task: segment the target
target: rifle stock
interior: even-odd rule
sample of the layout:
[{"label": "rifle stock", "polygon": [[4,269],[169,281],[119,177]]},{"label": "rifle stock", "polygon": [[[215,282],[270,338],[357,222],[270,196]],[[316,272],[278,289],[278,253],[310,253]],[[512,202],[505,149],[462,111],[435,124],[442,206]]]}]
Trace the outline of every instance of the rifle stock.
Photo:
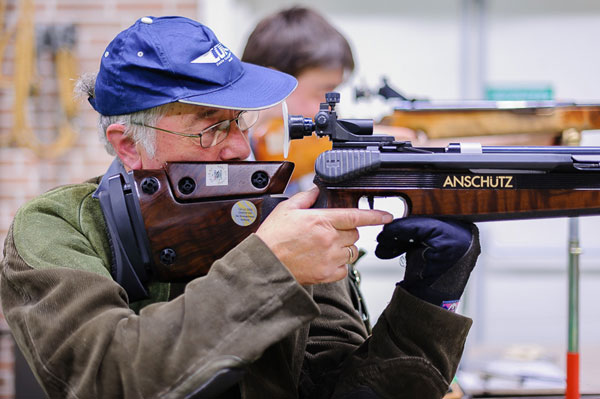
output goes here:
[{"label": "rifle stock", "polygon": [[[378,94],[393,104],[393,112],[380,121],[380,125],[399,126],[423,132],[429,140],[463,137],[472,137],[489,142],[486,136],[494,136],[494,140],[512,145],[519,144],[559,144],[558,140],[563,132],[573,129],[579,132],[592,129],[600,129],[600,103],[583,103],[563,101],[559,102],[550,100],[532,101],[520,101],[500,100],[432,101],[424,99],[409,99],[389,85],[384,77],[382,86],[377,91],[364,88],[356,89],[356,99]],[[549,142],[548,138],[554,140]]]},{"label": "rifle stock", "polygon": [[406,127],[418,131],[422,131],[431,139],[462,137],[513,135],[553,136],[558,138],[565,130],[574,129],[578,131],[594,129],[600,129],[600,104],[580,104],[574,103],[493,101],[463,102],[460,107],[456,104],[437,104],[424,101],[404,102],[394,108],[392,114],[383,118],[381,124],[385,125]]},{"label": "rifle stock", "polygon": [[[449,177],[482,179],[498,177],[494,175],[484,175],[465,173],[446,174],[441,177],[436,171],[419,171],[415,173],[404,170],[391,170],[384,173],[376,173],[370,176],[346,180],[341,184],[327,183],[318,178],[315,181],[323,194],[319,206],[338,208],[358,207],[359,200],[363,197],[371,198],[384,197],[398,197],[404,199],[406,215],[468,220],[475,222],[592,215],[600,215],[600,189],[598,182],[579,189],[573,188],[554,188],[550,189],[534,188],[525,188],[528,182],[514,183],[514,188],[472,188],[466,189],[444,188],[443,183],[438,186],[423,187],[416,185],[408,188],[403,181],[407,179],[413,181],[416,174],[421,178],[437,180]],[[525,175],[509,175],[501,172],[506,180],[523,177]],[[595,174],[589,177],[599,182],[600,174]]]},{"label": "rifle stock", "polygon": [[167,163],[164,169],[154,170],[137,170],[130,172],[135,200],[139,205],[139,210],[147,242],[142,245],[148,251],[151,262],[147,267],[151,268],[153,277],[160,281],[184,282],[206,274],[214,261],[220,258],[249,235],[255,232],[262,221],[279,202],[286,198],[282,196],[293,171],[293,164],[289,162],[196,162],[192,163]]}]

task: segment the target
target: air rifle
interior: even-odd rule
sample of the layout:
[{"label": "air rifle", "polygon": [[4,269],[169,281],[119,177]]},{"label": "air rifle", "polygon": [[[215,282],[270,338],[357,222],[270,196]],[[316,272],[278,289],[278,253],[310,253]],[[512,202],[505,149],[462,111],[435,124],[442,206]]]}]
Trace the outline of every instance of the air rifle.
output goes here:
[{"label": "air rifle", "polygon": [[332,142],[332,149],[319,155],[315,164],[315,183],[321,191],[317,206],[338,208],[357,207],[360,197],[367,197],[372,208],[375,197],[398,197],[404,200],[407,215],[462,219],[473,221],[511,220],[600,214],[600,147],[524,146],[483,146],[476,144],[450,144],[445,147],[413,147],[410,142],[396,142],[392,136],[373,135],[373,120],[352,119],[338,120],[335,109],[340,97],[338,93],[328,93],[313,120],[302,116],[289,116],[288,121],[290,139],[300,139],[315,133],[318,137],[328,136]]},{"label": "air rifle", "polygon": [[[503,101],[481,100],[449,101],[435,101],[423,99],[409,99],[390,87],[385,79],[377,94],[385,98],[393,107],[393,111],[379,122],[382,125],[399,126],[422,132],[430,139],[453,139],[459,137],[470,137],[495,136],[495,140],[506,142],[521,142],[558,144],[563,132],[573,129],[579,132],[592,129],[600,129],[600,103],[583,103],[572,101]],[[356,92],[356,98],[370,96],[370,90],[362,89]],[[497,136],[511,137],[508,141]]]},{"label": "air rifle", "polygon": [[[406,202],[406,214],[480,221],[522,219],[600,214],[600,147],[514,146],[482,146],[475,144],[451,144],[446,147],[413,147],[410,142],[396,142],[392,136],[373,134],[373,121],[364,119],[338,119],[335,110],[340,94],[329,92],[314,119],[297,116],[287,117],[289,138],[298,139],[316,133],[319,137],[327,136],[332,142],[332,149],[321,153],[315,163],[315,182],[321,191],[315,207],[357,208],[360,197],[367,197],[372,207],[375,197],[400,197]],[[126,288],[131,300],[147,297],[146,285],[150,280],[184,282],[206,274],[213,263],[258,228],[261,222],[280,201],[293,169],[293,163],[283,162],[219,162],[167,163],[163,169],[134,171],[110,177],[108,195],[100,198],[112,241],[116,263],[113,273],[117,281]]]}]

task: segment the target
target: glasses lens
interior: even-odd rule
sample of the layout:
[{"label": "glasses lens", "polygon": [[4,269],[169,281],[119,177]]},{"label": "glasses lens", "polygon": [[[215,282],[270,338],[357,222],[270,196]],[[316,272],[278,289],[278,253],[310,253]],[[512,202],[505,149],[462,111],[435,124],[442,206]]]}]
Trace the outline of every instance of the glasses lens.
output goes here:
[{"label": "glasses lens", "polygon": [[238,116],[237,120],[237,124],[240,130],[245,131],[252,127],[257,121],[259,115],[259,111],[242,111]]},{"label": "glasses lens", "polygon": [[229,129],[231,122],[229,121],[224,121],[219,123],[204,131],[200,137],[200,143],[203,148],[206,148],[214,146],[222,142],[228,135]]},{"label": "glasses lens", "polygon": [[216,145],[224,141],[228,134],[230,129],[231,123],[236,122],[238,128],[243,132],[247,131],[250,128],[258,121],[259,111],[242,111],[235,119],[223,121],[203,131],[200,137],[200,143],[203,148],[208,148]]}]

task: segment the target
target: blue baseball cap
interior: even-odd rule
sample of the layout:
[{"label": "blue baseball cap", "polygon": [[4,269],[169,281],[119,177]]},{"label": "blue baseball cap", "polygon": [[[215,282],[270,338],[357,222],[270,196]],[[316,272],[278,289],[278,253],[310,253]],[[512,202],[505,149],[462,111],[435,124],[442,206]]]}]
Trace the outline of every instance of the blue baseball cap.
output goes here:
[{"label": "blue baseball cap", "polygon": [[271,107],[283,101],[297,86],[297,80],[288,74],[240,61],[226,46],[221,43],[209,28],[195,21],[182,17],[170,16],[166,17],[142,17],[130,27],[117,35],[104,52],[95,85],[95,96],[88,99],[95,110],[106,116],[126,114],[173,102],[179,102],[210,107],[241,110],[256,110]]}]

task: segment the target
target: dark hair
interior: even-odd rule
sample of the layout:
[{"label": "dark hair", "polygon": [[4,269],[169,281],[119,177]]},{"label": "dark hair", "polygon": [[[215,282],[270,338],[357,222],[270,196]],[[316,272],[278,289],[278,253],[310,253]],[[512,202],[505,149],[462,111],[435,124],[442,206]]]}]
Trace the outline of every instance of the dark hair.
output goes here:
[{"label": "dark hair", "polygon": [[336,68],[340,67],[351,72],[354,68],[354,61],[349,43],[325,18],[313,10],[302,7],[293,7],[278,12],[261,20],[249,36],[242,58],[243,61],[267,67],[271,67],[296,77],[305,70],[313,67]]}]

